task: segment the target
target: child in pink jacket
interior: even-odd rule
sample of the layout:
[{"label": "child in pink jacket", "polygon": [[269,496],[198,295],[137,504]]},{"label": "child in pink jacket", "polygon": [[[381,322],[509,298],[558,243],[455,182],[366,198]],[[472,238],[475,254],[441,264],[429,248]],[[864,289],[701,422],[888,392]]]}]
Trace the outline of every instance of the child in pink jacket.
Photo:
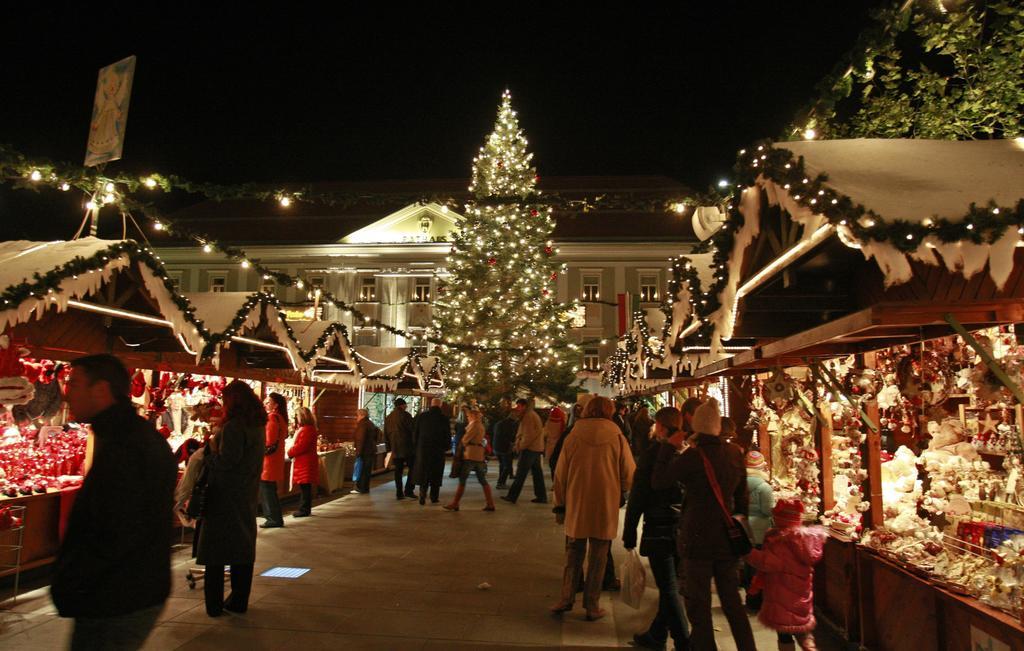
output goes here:
[{"label": "child in pink jacket", "polygon": [[813,598],[813,567],[822,557],[825,534],[823,528],[816,526],[808,527],[802,526],[803,505],[798,499],[779,500],[773,510],[774,528],[767,532],[762,549],[753,549],[746,561],[758,570],[750,591],[755,592],[763,586],[764,599],[758,618],[765,626],[779,632],[779,651],[795,651],[794,637],[803,651],[812,651],[816,649],[813,633],[815,626]]}]

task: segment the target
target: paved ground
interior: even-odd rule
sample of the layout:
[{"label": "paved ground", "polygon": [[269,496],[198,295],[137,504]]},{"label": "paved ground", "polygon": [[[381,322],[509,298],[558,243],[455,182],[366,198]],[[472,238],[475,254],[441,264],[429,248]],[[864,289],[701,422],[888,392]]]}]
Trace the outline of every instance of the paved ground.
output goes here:
[{"label": "paved ground", "polygon": [[[392,484],[379,477],[369,495],[347,495],[316,505],[313,517],[300,520],[288,518],[286,528],[259,532],[256,574],[274,566],[305,567],[311,570],[299,579],[255,578],[249,613],[208,619],[202,604],[202,589],[190,590],[184,580],[190,548],[175,553],[174,586],[160,623],[146,644],[149,649],[289,649],[458,650],[532,647],[591,649],[629,648],[633,633],[644,629],[656,609],[657,594],[650,576],[642,609],[636,611],[608,592],[601,601],[610,616],[599,622],[585,622],[582,608],[557,620],[546,611],[557,600],[563,557],[563,530],[555,524],[549,506],[530,503],[531,489],[527,487],[517,507],[498,500],[498,512],[485,514],[479,486],[471,483],[460,513],[444,512],[439,505],[420,506],[415,500],[395,501]],[[56,616],[44,586],[25,594],[11,611],[0,611],[0,648],[66,649],[71,623]],[[735,649],[722,613],[716,609],[715,617],[721,651]],[[753,621],[760,649],[776,649],[775,636]],[[454,491],[454,480],[447,479],[442,501]],[[621,562],[622,547],[616,542],[614,552]]]}]

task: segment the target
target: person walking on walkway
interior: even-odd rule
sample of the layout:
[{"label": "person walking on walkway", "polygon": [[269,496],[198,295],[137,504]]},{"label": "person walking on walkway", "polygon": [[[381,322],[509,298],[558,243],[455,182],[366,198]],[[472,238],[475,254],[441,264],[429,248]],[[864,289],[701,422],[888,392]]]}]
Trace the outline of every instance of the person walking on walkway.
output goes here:
[{"label": "person walking on walkway", "polygon": [[442,399],[434,398],[428,411],[418,417],[415,424],[414,434],[417,443],[416,456],[417,461],[415,471],[417,482],[420,487],[419,501],[421,505],[425,504],[429,489],[430,503],[438,503],[445,468],[445,455],[450,447],[450,419],[442,412]]},{"label": "person walking on walkway", "polygon": [[815,624],[813,590],[814,566],[822,557],[826,534],[820,526],[802,526],[803,504],[797,499],[779,500],[773,511],[775,526],[765,537],[762,549],[753,549],[747,559],[758,571],[754,588],[763,583],[764,601],[758,618],[767,627],[778,632],[778,648],[782,651],[795,651],[796,643],[804,651],[814,651],[816,647],[813,635]]},{"label": "person walking on walkway", "polygon": [[508,493],[500,499],[516,504],[528,474],[532,475],[535,498],[531,502],[538,503],[547,503],[547,495],[541,463],[541,456],[544,451],[544,429],[540,417],[530,406],[528,400],[521,398],[516,401],[516,410],[519,415],[519,422],[514,449],[520,455],[513,484]]},{"label": "person walking on walkway", "polygon": [[377,442],[380,429],[369,419],[369,411],[365,409],[358,409],[354,437],[354,443],[358,457],[362,460],[362,470],[357,484],[356,493],[365,494],[370,493],[370,483],[377,454]]},{"label": "person walking on walkway", "polygon": [[[413,471],[415,452],[413,437],[413,417],[408,413],[405,399],[399,398],[395,400],[393,410],[385,419],[384,426],[385,436],[392,454],[396,494],[396,499],[413,498],[415,494],[413,486]],[[403,469],[407,469],[408,475],[403,492]]]},{"label": "person walking on walkway", "polygon": [[261,505],[265,521],[261,524],[261,528],[272,528],[284,526],[278,494],[278,485],[284,478],[284,469],[285,441],[288,427],[287,404],[284,397],[278,393],[270,393],[264,404],[268,417],[265,433],[265,453],[260,481]]},{"label": "person walking on walkway", "polygon": [[83,357],[73,361],[65,398],[76,421],[89,423],[95,438],[94,461],[77,496],[54,568],[51,596],[60,616],[75,618],[70,649],[140,648],[152,630],[171,590],[171,519],[177,468],[170,448],[153,426],[137,415],[130,401],[130,375],[118,358],[105,354]]},{"label": "person walking on walkway", "polygon": [[[745,455],[749,501],[748,520],[752,535],[752,542],[755,548],[760,548],[763,543],[765,535],[772,525],[772,511],[776,502],[767,471],[767,463],[761,451],[752,450]],[[747,561],[744,565],[744,577],[743,586],[746,590],[746,607],[755,612],[759,610],[762,600],[762,594],[751,594],[751,584],[756,571]]]},{"label": "person walking on walkway", "polygon": [[293,459],[292,484],[299,486],[301,497],[299,509],[292,516],[297,518],[306,517],[311,515],[314,488],[319,482],[319,459],[317,453],[317,445],[318,435],[315,417],[310,409],[306,407],[302,407],[297,410],[296,417],[298,428],[294,442],[286,454]]},{"label": "person walking on walkway", "polygon": [[615,403],[615,414],[613,419],[615,423],[620,429],[623,435],[632,447],[633,444],[633,434],[629,417],[628,416],[628,405],[624,402],[620,401]]},{"label": "person walking on walkway", "polygon": [[648,449],[650,441],[651,429],[654,423],[650,418],[647,405],[641,405],[638,409],[631,422],[631,429],[633,433],[633,448],[635,456],[638,458]]},{"label": "person walking on walkway", "polygon": [[583,571],[584,559],[589,558],[584,589],[584,605],[588,622],[602,618],[606,613],[598,606],[611,540],[616,537],[622,494],[630,488],[635,470],[635,464],[628,444],[613,421],[614,405],[608,398],[596,397],[590,401],[573,430],[573,435],[565,441],[556,471],[554,486],[556,507],[565,507],[566,559],[560,601],[551,608],[553,613],[562,613],[573,609],[577,584]]},{"label": "person walking on walkway", "polygon": [[499,464],[499,474],[496,488],[501,489],[509,488],[505,483],[512,474],[513,466],[513,448],[518,426],[518,412],[511,410],[505,418],[497,422],[494,427],[493,448]]},{"label": "person walking on walkway", "polygon": [[720,601],[739,651],[752,651],[756,649],[751,627],[739,593],[738,558],[731,548],[728,531],[719,502],[714,492],[704,460],[708,461],[727,508],[733,514],[747,515],[748,498],[743,451],[737,446],[721,442],[721,419],[717,401],[710,399],[694,410],[691,424],[695,433],[694,444],[681,455],[674,453],[685,443],[685,433],[681,432],[668,439],[672,446],[661,446],[656,460],[651,483],[653,490],[666,490],[681,481],[686,495],[679,528],[684,570],[684,594],[686,609],[692,628],[691,647],[697,651],[712,651],[716,649],[712,617],[711,580],[714,579]]},{"label": "person walking on walkway", "polygon": [[550,474],[553,480],[555,468],[555,463],[556,457],[554,453],[560,441],[566,430],[566,422],[567,418],[565,412],[556,404],[551,409],[544,424],[545,436],[545,449],[544,454],[549,466]]},{"label": "person walking on walkway", "polygon": [[471,472],[475,474],[483,490],[486,502],[485,511],[494,511],[495,507],[491,488],[486,478],[487,470],[484,449],[485,429],[482,422],[482,414],[478,409],[468,408],[466,412],[468,420],[466,431],[461,440],[464,452],[459,484],[452,502],[443,507],[448,511],[459,511],[461,499],[464,493],[467,481]]},{"label": "person walking on walkway", "polygon": [[[246,612],[252,583],[256,546],[256,511],[260,478],[265,452],[265,429],[267,414],[260,401],[248,384],[235,379],[223,390],[224,418],[222,430],[211,438],[209,451],[204,457],[204,465],[208,474],[205,507],[198,546],[197,562],[205,567],[204,589],[207,614],[212,617],[220,616],[223,610],[238,613]],[[224,600],[224,566],[230,566],[231,594]]]},{"label": "person walking on walkway", "polygon": [[657,492],[651,486],[651,474],[661,446],[669,446],[666,440],[681,430],[682,420],[681,413],[673,407],[666,407],[656,413],[650,446],[641,452],[628,501],[622,537],[624,546],[628,551],[637,547],[637,526],[643,517],[643,532],[639,553],[647,557],[659,592],[659,606],[655,617],[645,632],[634,635],[634,642],[639,646],[652,649],[664,650],[670,633],[677,651],[689,649],[689,629],[679,597],[677,577],[678,558],[676,532],[682,500],[682,494],[677,484]]}]

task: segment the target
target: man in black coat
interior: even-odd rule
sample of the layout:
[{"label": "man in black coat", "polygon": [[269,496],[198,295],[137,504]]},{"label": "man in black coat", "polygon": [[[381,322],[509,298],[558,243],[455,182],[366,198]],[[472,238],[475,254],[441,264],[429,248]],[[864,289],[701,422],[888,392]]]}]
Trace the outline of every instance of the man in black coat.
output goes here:
[{"label": "man in black coat", "polygon": [[513,456],[513,447],[518,427],[518,412],[513,410],[503,419],[497,422],[494,427],[493,449],[499,463],[499,475],[496,488],[503,489],[508,487],[506,483],[508,479],[512,474],[513,466],[512,462]]},{"label": "man in black coat", "polygon": [[137,415],[129,399],[130,376],[120,360],[110,355],[94,355],[74,360],[65,396],[75,420],[90,423],[95,439],[93,461],[70,515],[67,530],[54,569],[51,595],[60,616],[76,618],[71,648],[140,648],[153,628],[170,592],[170,559],[176,466],[170,447],[153,426]]},{"label": "man in black coat", "polygon": [[445,454],[449,450],[451,438],[450,419],[441,410],[442,400],[434,398],[428,411],[422,414],[415,420],[414,431],[416,442],[416,465],[415,472],[420,488],[419,501],[421,505],[425,503],[429,486],[431,503],[437,503],[443,478],[445,462]]},{"label": "man in black coat", "polygon": [[[415,457],[415,450],[413,434],[413,418],[407,411],[406,402],[401,398],[395,399],[393,411],[385,418],[384,429],[386,438],[392,457],[396,489],[396,498],[400,500],[406,497],[415,498],[413,476],[413,469]],[[408,475],[403,493],[403,468],[408,469]]]}]

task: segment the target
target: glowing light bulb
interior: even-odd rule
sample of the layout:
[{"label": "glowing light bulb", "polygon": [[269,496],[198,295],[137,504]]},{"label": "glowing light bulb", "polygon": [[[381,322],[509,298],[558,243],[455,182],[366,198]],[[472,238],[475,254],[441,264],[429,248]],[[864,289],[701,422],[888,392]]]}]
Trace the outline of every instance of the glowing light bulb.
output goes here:
[{"label": "glowing light bulb", "polygon": [[280,196],[279,202],[282,207],[288,207],[291,205],[291,201],[290,197],[286,196],[282,196],[281,198]]},{"label": "glowing light bulb", "polygon": [[803,133],[803,138],[806,140],[812,140],[816,138],[816,131],[812,128],[807,128]]},{"label": "glowing light bulb", "polygon": [[250,266],[250,262],[247,260],[243,260],[241,263],[241,267],[244,269],[248,269]]},{"label": "glowing light bulb", "polygon": [[153,226],[154,230],[161,231],[164,229],[164,225],[160,222],[159,221],[155,222]]},{"label": "glowing light bulb", "polygon": [[92,211],[96,209],[98,205],[93,201],[91,200],[86,203],[86,206],[85,206],[87,210]]},{"label": "glowing light bulb", "polygon": [[147,177],[144,182],[144,185],[148,188],[152,189],[156,187],[158,185],[157,184],[156,180],[151,177]]},{"label": "glowing light bulb", "polygon": [[202,249],[204,253],[208,253],[212,252],[213,248],[210,244],[204,244],[202,248]]},{"label": "glowing light bulb", "polygon": [[70,184],[66,182],[65,182],[61,184],[60,188],[61,190],[66,192],[66,191],[70,190]]},{"label": "glowing light bulb", "polygon": [[115,187],[113,183],[109,182],[105,184],[104,189],[107,193],[110,193],[114,191]]},{"label": "glowing light bulb", "polygon": [[38,170],[32,170],[29,177],[33,182],[37,182],[41,180],[42,176],[41,172]]}]

